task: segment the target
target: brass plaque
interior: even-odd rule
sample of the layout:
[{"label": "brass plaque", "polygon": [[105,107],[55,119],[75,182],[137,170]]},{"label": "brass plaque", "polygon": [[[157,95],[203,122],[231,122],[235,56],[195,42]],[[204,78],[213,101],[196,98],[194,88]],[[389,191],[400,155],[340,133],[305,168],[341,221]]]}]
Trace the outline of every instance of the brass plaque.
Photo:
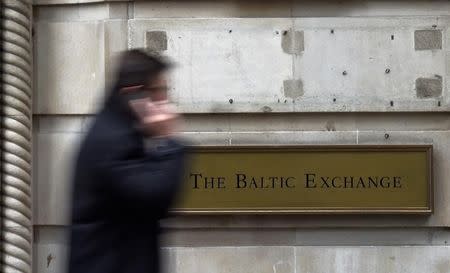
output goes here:
[{"label": "brass plaque", "polygon": [[191,149],[188,168],[186,172],[184,188],[179,200],[173,211],[177,213],[251,213],[255,214],[278,213],[380,213],[423,214],[432,213],[432,145],[396,146],[338,146],[257,146],[195,147]]}]

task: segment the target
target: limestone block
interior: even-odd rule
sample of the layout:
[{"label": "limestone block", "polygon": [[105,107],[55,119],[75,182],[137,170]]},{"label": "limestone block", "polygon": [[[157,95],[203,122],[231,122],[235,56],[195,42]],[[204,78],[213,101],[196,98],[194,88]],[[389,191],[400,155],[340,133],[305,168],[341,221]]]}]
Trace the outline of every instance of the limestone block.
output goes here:
[{"label": "limestone block", "polygon": [[338,2],[334,1],[316,1],[310,0],[308,1],[293,1],[292,8],[292,16],[307,17],[322,17],[371,16],[435,16],[440,15],[444,16],[450,14],[450,4],[446,1],[442,0],[438,1],[422,1],[418,0],[405,2],[400,0],[390,1],[375,1],[371,0],[355,1],[350,0]]},{"label": "limestone block", "polygon": [[115,73],[117,68],[118,62],[119,57],[121,52],[127,49],[127,37],[128,29],[126,20],[108,20],[104,22],[105,34],[105,63],[106,85],[108,92],[114,83],[115,79]]},{"label": "limestone block", "polygon": [[450,244],[450,231],[440,228],[369,228],[269,228],[263,225],[259,228],[247,228],[243,229],[223,228],[210,229],[206,228],[184,229],[164,229],[161,238],[163,246],[170,247],[203,247],[226,246],[323,246],[390,246],[413,245],[419,246],[434,245],[443,245]]},{"label": "limestone block", "polygon": [[433,245],[441,245],[450,246],[450,229],[446,228],[448,229],[443,229],[433,232],[431,240]]},{"label": "limestone block", "polygon": [[69,247],[68,246],[68,229],[64,227],[35,226],[33,262],[33,272],[60,273],[67,273],[67,259]]},{"label": "limestone block", "polygon": [[221,228],[217,229],[174,229],[164,230],[160,239],[164,247],[203,247],[226,246],[258,246],[262,245],[279,246],[288,246],[296,243],[296,231],[293,229],[239,229],[228,229]]},{"label": "limestone block", "polygon": [[290,273],[295,272],[294,255],[294,247],[277,247],[265,246],[263,247],[223,247],[201,248],[164,248],[166,259],[164,264],[168,265],[164,271],[169,272],[198,273],[196,272],[224,273],[236,273],[240,272],[257,273]]},{"label": "limestone block", "polygon": [[245,116],[237,115],[230,115],[229,121],[230,125],[230,130],[234,132],[253,132],[276,131],[352,131],[356,130],[355,123],[355,116],[349,115],[345,115],[308,113],[300,114],[284,113],[282,114],[246,114]]},{"label": "limestone block", "polygon": [[450,272],[450,247],[446,246],[410,247],[341,247],[330,247],[296,247],[296,273],[303,273],[311,272],[324,273],[345,273],[349,272],[368,273],[389,272],[393,273],[408,272],[412,273],[433,272]]},{"label": "limestone block", "polygon": [[81,116],[65,116],[52,115],[50,116],[37,116],[36,118],[38,123],[39,133],[78,133],[82,132],[83,128],[83,124],[85,121],[85,117]]},{"label": "limestone block", "polygon": [[382,132],[387,131],[425,131],[450,130],[450,116],[445,113],[345,113],[338,114],[332,113],[304,113],[300,114],[286,113],[269,113],[267,114],[202,114],[184,115],[184,124],[182,131],[187,132],[261,132],[286,131],[378,131]]},{"label": "limestone block", "polygon": [[111,19],[126,19],[128,15],[128,7],[127,3],[107,3],[95,2],[97,3],[74,5],[34,5],[34,11],[33,18],[35,22],[54,21],[64,22],[71,21],[89,21]]},{"label": "limestone block", "polygon": [[416,79],[416,91],[417,97],[422,98],[437,98],[441,96],[443,88],[442,77],[436,77],[432,78],[420,78]]},{"label": "limestone block", "polygon": [[387,131],[434,131],[443,130],[450,131],[450,116],[446,113],[389,113],[375,114],[363,113],[361,114],[356,114],[355,119],[357,130],[364,131],[378,131],[382,132]]},{"label": "limestone block", "polygon": [[[292,77],[292,60],[290,55],[284,53],[281,49],[281,31],[288,28],[291,24],[290,19],[272,19],[268,21],[253,19],[200,19],[172,20],[164,19],[152,20],[136,19],[129,22],[129,41],[132,48],[145,46],[145,33],[158,31],[165,32],[167,36],[167,55],[173,58],[179,65],[172,76],[173,87],[171,91],[172,98],[180,105],[185,105],[189,108],[199,108],[198,112],[222,112],[247,106],[260,102],[273,101],[275,95],[283,90],[283,80]],[[191,112],[181,106],[182,111]]]},{"label": "limestone block", "polygon": [[223,146],[230,145],[230,134],[228,133],[205,132],[184,132],[181,134],[181,138],[189,145],[216,145]]},{"label": "limestone block", "polygon": [[65,5],[43,6],[35,6],[34,10],[35,18],[35,22],[52,21],[79,21],[83,20],[87,21],[92,20],[100,20],[108,18],[108,8],[106,4],[100,3],[94,3],[89,5]]},{"label": "limestone block", "polygon": [[218,115],[206,114],[184,115],[184,122],[183,131],[190,132],[255,132],[278,131],[351,131],[356,130],[355,123],[355,115],[318,114],[310,113],[300,114],[282,113],[284,114],[247,114],[243,115],[239,114],[224,114]]},{"label": "limestone block", "polygon": [[436,30],[432,29],[430,30],[416,30],[414,33],[414,39],[415,49],[418,50],[437,50],[442,49],[442,31],[440,30]]},{"label": "limestone block", "polygon": [[72,4],[91,4],[95,3],[114,2],[121,2],[124,0],[33,0],[33,4],[36,5],[53,5]]},{"label": "limestone block", "polygon": [[85,114],[94,112],[97,108],[99,101],[103,96],[105,79],[104,70],[105,63],[104,56],[104,28],[101,22],[54,22],[50,23],[36,23],[35,60],[35,80],[35,113],[44,114]]},{"label": "limestone block", "polygon": [[145,46],[148,50],[155,51],[163,51],[167,50],[167,33],[164,31],[150,31],[146,32],[146,42]]},{"label": "limestone block", "polygon": [[348,246],[352,245],[359,246],[384,246],[415,245],[430,245],[431,243],[430,237],[434,230],[435,229],[427,228],[357,228],[320,228],[316,229],[300,229],[296,231],[296,245],[311,246],[315,245],[320,246],[326,245],[333,246]]},{"label": "limestone block", "polygon": [[203,114],[201,115],[183,115],[182,131],[187,132],[230,132],[230,116],[226,114],[222,115]]},{"label": "limestone block", "polygon": [[[129,22],[129,43],[130,47],[154,47],[146,38],[147,33],[163,33],[168,41],[165,53],[180,65],[172,74],[173,87],[170,92],[180,111],[187,113],[212,113],[241,112],[245,113],[294,112],[402,112],[406,111],[433,112],[447,111],[450,107],[447,88],[442,84],[432,90],[431,95],[416,96],[416,79],[438,77],[446,84],[446,51],[415,51],[414,46],[414,31],[436,24],[436,20],[425,17],[405,18],[285,18],[169,19],[134,19]],[[439,28],[448,28],[450,21],[444,17],[439,17]]]},{"label": "limestone block", "polygon": [[244,132],[233,132],[231,135],[231,145],[248,145],[259,144],[270,145],[274,144],[281,145],[285,145],[328,144],[356,144],[357,138],[357,132],[340,132],[306,131],[308,132],[300,131],[295,132],[252,132],[248,133]]},{"label": "limestone block", "polygon": [[287,80],[283,81],[283,86],[284,96],[287,98],[295,99],[299,98],[304,95],[303,82],[300,80]]},{"label": "limestone block", "polygon": [[[294,79],[302,79],[304,94],[301,100],[296,104],[300,112],[303,105],[309,102],[315,103],[322,102],[324,109],[330,109],[329,103],[334,97],[337,103],[342,102],[346,107],[340,111],[399,111],[425,111],[429,106],[422,103],[413,103],[421,98],[415,98],[415,84],[417,78],[434,76],[443,78],[446,70],[445,55],[444,51],[428,52],[414,50],[414,31],[434,23],[421,18],[414,19],[342,18],[324,18],[317,20],[298,18],[295,22],[294,29],[304,31],[305,51],[294,59]],[[448,98],[448,90],[436,87],[432,97],[443,96]],[[441,101],[441,107],[450,108],[447,103]],[[440,111],[436,102],[432,111]],[[448,20],[443,20],[442,24],[448,27]]]},{"label": "limestone block", "polygon": [[287,0],[275,1],[260,1],[256,2],[252,1],[214,1],[210,2],[200,1],[172,1],[149,1],[145,2],[141,1],[134,2],[134,18],[169,18],[173,17],[190,18],[241,17],[289,17],[291,10],[291,2]]},{"label": "limestone block", "polygon": [[37,137],[37,152],[35,156],[37,176],[34,187],[35,194],[33,199],[35,211],[34,218],[34,223],[44,225],[60,225],[67,224],[70,216],[71,194],[71,182],[74,165],[74,159],[82,135],[78,133],[39,133]]},{"label": "limestone block", "polygon": [[125,2],[119,2],[118,0],[116,4],[114,1],[112,1],[107,4],[109,9],[109,18],[112,19],[128,19],[128,13],[129,3]]}]

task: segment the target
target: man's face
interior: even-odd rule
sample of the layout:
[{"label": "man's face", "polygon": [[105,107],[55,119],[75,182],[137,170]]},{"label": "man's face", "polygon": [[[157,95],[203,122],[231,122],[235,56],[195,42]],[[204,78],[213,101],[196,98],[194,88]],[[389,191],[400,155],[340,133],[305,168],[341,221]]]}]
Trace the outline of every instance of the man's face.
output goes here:
[{"label": "man's face", "polygon": [[152,101],[161,101],[168,100],[168,78],[166,73],[160,73],[159,75],[149,82],[147,86],[145,86],[145,89],[149,91],[149,96]]}]

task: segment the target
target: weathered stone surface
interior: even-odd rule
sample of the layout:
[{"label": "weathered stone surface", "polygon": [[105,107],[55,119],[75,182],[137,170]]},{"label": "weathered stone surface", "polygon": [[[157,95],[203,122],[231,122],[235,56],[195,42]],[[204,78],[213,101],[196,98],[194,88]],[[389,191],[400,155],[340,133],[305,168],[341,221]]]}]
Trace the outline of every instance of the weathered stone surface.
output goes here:
[{"label": "weathered stone surface", "polygon": [[431,236],[432,244],[435,245],[439,245],[450,246],[450,233],[449,229],[445,229],[443,230],[439,230],[435,232],[432,233],[432,238]]},{"label": "weathered stone surface", "polygon": [[414,33],[414,39],[415,49],[418,50],[425,50],[442,49],[442,31],[440,30],[416,30]]},{"label": "weathered stone surface", "polygon": [[134,3],[134,18],[170,18],[174,17],[187,18],[241,17],[289,17],[291,10],[291,1],[287,0],[274,1],[260,1],[256,2],[252,1],[214,1],[210,2],[200,1],[165,1],[161,2],[153,1],[139,1]]},{"label": "weathered stone surface", "polygon": [[35,48],[36,56],[35,70],[36,74],[35,81],[35,113],[44,114],[82,114],[93,113],[97,109],[99,101],[103,96],[105,79],[104,69],[105,65],[104,54],[104,30],[103,23],[95,22],[84,22],[62,23],[56,22],[54,23],[37,23]]},{"label": "weathered stone surface", "polygon": [[66,21],[99,20],[103,19],[108,18],[108,9],[106,4],[102,3],[94,3],[90,5],[66,5],[44,6],[35,6],[34,11],[34,19],[36,22],[53,21]]},{"label": "weathered stone surface", "polygon": [[33,272],[37,272],[39,273],[43,272],[48,273],[67,273],[67,265],[69,249],[68,244],[43,243],[37,243],[34,247],[34,253],[33,262],[34,268]]},{"label": "weathered stone surface", "polygon": [[[282,93],[283,81],[292,77],[292,60],[290,55],[284,53],[281,49],[281,30],[289,28],[290,20],[284,19],[272,19],[268,22],[255,19],[229,19],[225,20],[205,19],[194,19],[172,20],[164,19],[146,20],[136,19],[130,21],[129,37],[131,47],[145,47],[145,33],[149,31],[163,31],[167,33],[167,55],[172,57],[179,65],[172,75],[173,87],[171,91],[172,98],[180,105],[186,105],[190,108],[198,107],[201,112],[220,112],[235,108],[241,110],[241,105],[254,106],[254,102],[261,102],[257,109],[261,112],[265,102],[273,104],[277,96],[285,98]],[[181,111],[188,110],[181,107]]]},{"label": "weathered stone surface", "polygon": [[337,229],[331,228],[329,229],[301,229],[296,231],[296,244],[305,246],[312,245],[348,246],[353,245],[359,246],[363,245],[368,246],[384,246],[413,245],[429,245],[432,243],[430,239],[431,235],[435,233],[434,229],[420,228],[385,228],[381,229],[377,228],[343,228]]},{"label": "weathered stone surface", "polygon": [[295,271],[294,256],[294,247],[273,247],[267,246],[265,247],[225,247],[203,248],[165,248],[164,253],[166,256],[165,263],[167,266],[164,272],[172,272],[195,273],[200,272],[223,273],[235,273],[239,272],[260,273],[291,273]]},{"label": "weathered stone surface", "polygon": [[104,22],[105,27],[105,85],[108,92],[109,90],[115,82],[115,75],[118,63],[120,57],[120,53],[127,49],[127,45],[128,25],[126,20],[109,20]]},{"label": "weathered stone surface", "polygon": [[[374,272],[391,272],[395,273],[406,272],[418,273],[427,272],[450,272],[450,246],[326,246],[301,246],[297,247],[267,246],[257,246],[251,247],[239,246],[225,247],[221,246],[207,247],[169,247],[163,248],[163,264],[164,272],[181,273],[200,272],[204,270],[208,272],[276,272],[280,273],[309,272],[359,272],[363,273]],[[64,230],[44,227],[37,227],[35,242],[35,272],[64,273],[67,259],[67,244]]]},{"label": "weathered stone surface", "polygon": [[274,144],[281,145],[292,145],[296,144],[300,145],[307,144],[356,144],[357,138],[357,132],[337,132],[309,131],[307,132],[300,131],[296,132],[233,132],[231,135],[231,145],[251,145],[255,144],[266,145],[270,145]]},{"label": "weathered stone surface", "polygon": [[167,50],[167,33],[164,31],[149,31],[147,32],[146,33],[146,48],[147,50],[156,51],[163,51]]},{"label": "weathered stone surface", "polygon": [[[159,17],[163,18],[172,17],[277,17],[302,16],[309,17],[313,16],[320,17],[370,16],[428,16],[449,15],[450,5],[447,1],[443,0],[433,1],[422,1],[418,0],[405,2],[400,0],[390,1],[372,1],[368,0],[360,1],[347,1],[335,2],[333,1],[319,2],[311,0],[305,1],[296,1],[292,2],[287,0],[272,2],[274,1],[217,1],[213,2],[193,1],[179,1],[148,2],[146,1],[139,1],[135,2],[135,17]],[[124,0],[34,0],[34,5],[45,5],[114,2],[120,2]]]},{"label": "weathered stone surface", "polygon": [[[447,65],[444,60],[444,52],[439,51],[432,54],[420,54],[410,48],[413,42],[411,33],[419,26],[432,25],[432,21],[427,24],[423,19],[360,19],[352,18],[346,19],[324,18],[312,24],[309,20],[301,18],[295,21],[294,29],[303,29],[307,43],[306,49],[301,56],[294,59],[294,78],[302,78],[305,94],[300,101],[296,102],[297,112],[303,108],[315,108],[319,111],[331,111],[335,105],[343,105],[339,112],[356,111],[401,111],[440,111],[436,103],[432,108],[423,102],[417,103],[418,99],[410,96],[415,93],[414,86],[417,75],[444,75]],[[441,102],[441,108],[448,109],[449,105],[445,102]],[[448,97],[447,92],[443,92],[443,96]],[[335,103],[330,103],[333,99],[337,99]],[[315,102],[323,102],[321,106]],[[394,41],[390,38],[394,34]],[[393,100],[393,107],[389,105]]]},{"label": "weathered stone surface", "polygon": [[203,247],[226,246],[326,246],[390,246],[413,245],[421,246],[432,245],[445,245],[445,239],[450,246],[450,232],[440,228],[331,228],[270,228],[262,227],[260,228],[232,229],[217,228],[217,229],[200,228],[194,229],[173,229],[163,230],[161,238],[163,246],[170,247]]},{"label": "weathered stone surface", "polygon": [[362,131],[378,131],[382,132],[387,131],[450,131],[450,116],[446,113],[378,113],[376,114],[364,113],[362,114],[355,114],[356,129]]},{"label": "weathered stone surface", "polygon": [[272,114],[268,115],[254,114],[224,114],[220,115],[206,114],[184,115],[185,124],[182,131],[191,132],[250,132],[285,131],[326,131],[328,126],[332,125],[336,131],[361,131],[374,130],[384,132],[385,130],[402,131],[425,131],[450,130],[450,116],[445,113],[342,113],[338,114],[332,113],[286,113],[282,114]]},{"label": "weathered stone surface", "polygon": [[304,93],[303,86],[303,84],[301,80],[285,80],[283,83],[283,88],[285,97],[293,99],[297,99],[301,97]]},{"label": "weathered stone surface", "polygon": [[[445,245],[439,246],[340,246],[334,245],[314,246],[271,246],[263,245],[250,247],[246,246],[240,246],[238,241],[237,245],[224,247],[216,244],[208,246],[185,247],[173,246],[163,248],[163,266],[166,272],[181,272],[186,273],[207,270],[211,272],[275,272],[314,272],[353,272],[357,273],[374,272],[420,272],[448,272],[449,266],[450,247]],[[65,272],[65,266],[67,258],[67,234],[65,228],[53,227],[36,227],[35,246],[35,272]],[[227,238],[226,231],[217,231],[216,236]],[[210,231],[212,235],[216,231]],[[392,231],[387,229],[386,233]]]},{"label": "weathered stone surface", "polygon": [[296,229],[253,229],[248,229],[173,229],[163,230],[161,237],[161,242],[163,247],[203,247],[226,246],[258,246],[262,245],[279,246],[287,246],[296,244]]},{"label": "weathered stone surface", "polygon": [[186,132],[181,134],[181,135],[187,144],[194,145],[226,145],[224,146],[230,145],[231,140],[230,139],[230,133],[226,132],[222,133],[200,132]]},{"label": "weathered stone surface", "polygon": [[[419,17],[415,18],[298,18],[271,18],[259,19],[255,18],[207,19],[135,19],[130,21],[129,36],[131,47],[145,47],[145,33],[151,31],[163,31],[167,33],[167,54],[180,64],[173,74],[173,87],[171,94],[180,111],[189,113],[268,112],[365,112],[390,111],[394,112],[415,111],[447,111],[450,107],[447,88],[442,87],[442,98],[440,102],[423,100],[414,96],[414,84],[418,75],[446,75],[445,51],[437,51],[432,54],[424,54],[410,49],[414,39],[411,34],[419,28],[435,24],[434,20]],[[286,54],[283,50],[283,37],[296,32],[303,33],[306,45],[301,54]],[[302,87],[298,93],[292,94],[285,84],[292,79],[301,79]],[[448,25],[449,21],[444,18],[438,18],[441,25]]]},{"label": "weathered stone surface", "polygon": [[60,116],[53,115],[49,116],[37,116],[34,124],[38,123],[39,133],[79,133],[83,131],[83,124],[85,121],[85,117],[81,116]]},{"label": "weathered stone surface", "polygon": [[35,155],[37,177],[35,177],[33,186],[35,194],[33,198],[34,206],[34,224],[47,225],[62,225],[67,224],[70,216],[71,192],[71,182],[75,152],[78,148],[78,144],[82,136],[81,134],[73,133],[40,133],[37,137],[37,148]]},{"label": "weathered stone surface", "polygon": [[416,94],[418,98],[436,98],[442,96],[442,88],[443,90],[442,82],[442,78],[441,76],[437,76],[434,78],[420,78],[416,79],[415,86],[416,84]]},{"label": "weathered stone surface", "polygon": [[357,17],[396,16],[425,16],[448,15],[450,14],[450,4],[446,1],[423,1],[417,0],[404,2],[400,0],[388,1],[374,1],[370,0],[354,1],[350,0],[335,2],[337,1],[319,1],[310,0],[308,1],[293,1],[292,6],[292,16],[307,17],[349,17],[353,16]]},{"label": "weathered stone surface", "polygon": [[407,272],[413,273],[432,272],[439,272],[446,273],[450,272],[450,247],[441,247],[296,247],[296,273],[319,272],[334,272],[338,273],[351,272],[367,273],[380,272],[390,272],[394,273]]},{"label": "weathered stone surface", "polygon": [[299,54],[303,52],[305,48],[304,43],[304,35],[303,31],[297,31],[290,29],[291,30],[286,30],[282,32],[282,37],[281,46],[284,52],[288,54]]},{"label": "weathered stone surface", "polygon": [[96,3],[115,2],[123,2],[123,0],[33,0],[33,4],[36,5],[53,5],[72,4],[89,4]]}]

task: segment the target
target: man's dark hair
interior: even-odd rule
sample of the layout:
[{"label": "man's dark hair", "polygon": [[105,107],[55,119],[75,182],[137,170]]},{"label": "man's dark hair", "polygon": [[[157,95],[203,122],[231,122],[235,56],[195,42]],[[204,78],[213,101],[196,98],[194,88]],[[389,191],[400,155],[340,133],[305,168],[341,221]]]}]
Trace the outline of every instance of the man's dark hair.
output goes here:
[{"label": "man's dark hair", "polygon": [[160,57],[156,55],[152,55],[138,49],[133,49],[123,52],[122,54],[117,72],[117,87],[120,88],[146,84],[160,73],[166,71],[173,66],[169,62],[164,60]]}]

